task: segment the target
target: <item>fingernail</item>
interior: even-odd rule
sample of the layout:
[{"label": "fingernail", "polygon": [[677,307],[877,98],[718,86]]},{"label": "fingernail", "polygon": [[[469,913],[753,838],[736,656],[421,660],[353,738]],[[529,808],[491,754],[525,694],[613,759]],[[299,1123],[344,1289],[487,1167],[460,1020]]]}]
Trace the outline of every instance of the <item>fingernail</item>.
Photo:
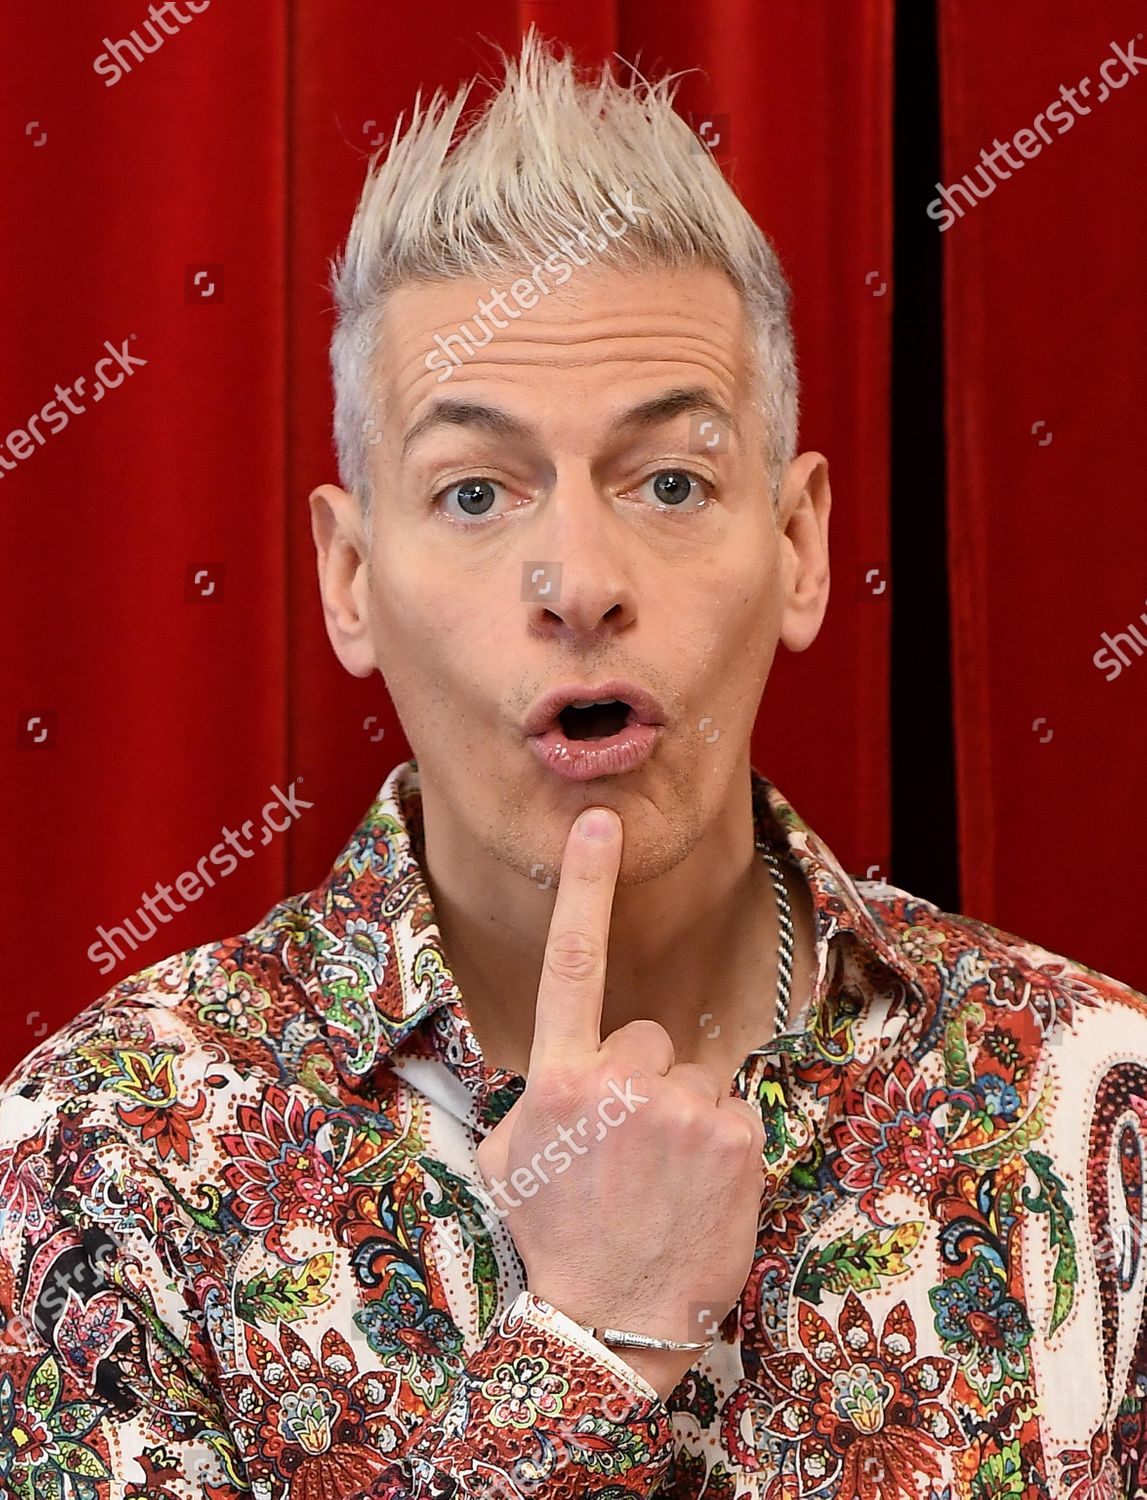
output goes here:
[{"label": "fingernail", "polygon": [[581,814],[578,820],[578,831],[581,838],[594,841],[605,841],[613,836],[616,819],[613,813],[607,809],[595,808]]}]

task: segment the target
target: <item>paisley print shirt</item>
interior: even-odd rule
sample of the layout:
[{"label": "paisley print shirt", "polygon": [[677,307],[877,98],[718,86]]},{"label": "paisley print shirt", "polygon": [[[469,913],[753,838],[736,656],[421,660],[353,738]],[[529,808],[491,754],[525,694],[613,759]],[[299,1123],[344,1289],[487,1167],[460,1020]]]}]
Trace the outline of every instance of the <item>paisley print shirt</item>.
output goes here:
[{"label": "paisley print shirt", "polygon": [[3,1084],[0,1117],[0,1491],[27,1500],[408,1500],[458,1496],[824,1500],[1077,1500],[1146,1494],[1143,1197],[1147,1124],[1147,999],[1097,972],[878,882],[852,880],[770,781],[752,772],[756,835],[782,847],[808,883],[816,910],[817,978],[810,1009],[793,1032],[746,1057],[734,1087],[763,1112],[767,1171],[755,1261],[739,1302],[666,1402],[612,1351],[529,1292],[512,1238],[483,1195],[475,1146],[522,1091],[523,1078],[485,1066],[446,960],[425,881],[418,767],[396,765],[323,885],[279,903],[248,933],[186,950],[126,978],[34,1050]]}]

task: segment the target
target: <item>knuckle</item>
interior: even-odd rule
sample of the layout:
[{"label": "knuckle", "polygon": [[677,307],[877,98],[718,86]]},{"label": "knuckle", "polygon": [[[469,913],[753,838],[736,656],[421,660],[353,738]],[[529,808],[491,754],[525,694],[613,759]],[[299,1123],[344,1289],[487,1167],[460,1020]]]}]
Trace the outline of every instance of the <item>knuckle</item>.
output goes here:
[{"label": "knuckle", "polygon": [[560,981],[581,983],[598,978],[604,970],[604,953],[600,941],[586,933],[575,929],[567,929],[556,935],[546,948],[545,965],[551,976]]},{"label": "knuckle", "polygon": [[631,1039],[649,1046],[672,1051],[673,1045],[669,1034],[661,1024],[651,1019],[639,1018],[629,1022],[621,1029]]},{"label": "knuckle", "polygon": [[565,1114],[579,1107],[584,1096],[586,1087],[585,1070],[573,1063],[558,1060],[548,1064],[534,1086],[533,1093],[542,1102],[547,1113]]},{"label": "knuckle", "polygon": [[724,1116],[730,1119],[742,1120],[763,1135],[764,1125],[758,1108],[739,1096],[729,1095],[722,1098],[718,1106]]},{"label": "knuckle", "polygon": [[722,1110],[720,1114],[721,1124],[716,1134],[715,1145],[724,1159],[735,1160],[758,1153],[763,1145],[763,1131],[760,1127],[754,1128],[754,1121],[742,1111]]},{"label": "knuckle", "polygon": [[610,1034],[606,1041],[608,1050],[638,1057],[655,1071],[667,1070],[674,1065],[675,1051],[671,1037],[661,1024],[650,1019],[638,1018],[627,1023]]},{"label": "knuckle", "polygon": [[713,1084],[710,1076],[700,1064],[688,1063],[674,1063],[667,1076],[676,1084],[694,1094],[699,1094],[715,1107],[719,1101],[713,1097]]},{"label": "knuckle", "polygon": [[751,1133],[747,1123],[737,1123],[725,1128],[716,1141],[716,1149],[722,1161],[731,1164],[738,1164],[749,1157],[752,1145]]},{"label": "knuckle", "polygon": [[681,1094],[673,1103],[672,1119],[678,1133],[693,1139],[707,1133],[712,1127],[712,1110],[706,1107],[703,1100],[693,1091]]}]

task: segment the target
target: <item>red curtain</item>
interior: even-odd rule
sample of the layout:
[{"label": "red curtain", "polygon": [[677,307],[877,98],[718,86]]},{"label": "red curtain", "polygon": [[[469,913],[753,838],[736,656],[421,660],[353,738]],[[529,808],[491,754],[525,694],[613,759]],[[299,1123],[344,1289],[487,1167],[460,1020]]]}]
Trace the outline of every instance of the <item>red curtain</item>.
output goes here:
[{"label": "red curtain", "polygon": [[1137,0],[1106,0],[1098,9],[1063,0],[1001,7],[995,0],[945,0],[939,11],[945,207],[954,217],[942,231],[945,265],[949,542],[962,900],[964,909],[1147,990],[1147,964],[1142,939],[1144,837],[1147,826],[1142,747],[1147,721],[1147,582],[1147,488],[1138,451],[1147,381],[1147,198],[1142,171],[1147,145],[1147,24]]},{"label": "red curtain", "polygon": [[[802,442],[832,459],[834,587],[827,625],[809,654],[779,660],[757,723],[753,762],[773,778],[853,869],[888,868],[888,470],[891,229],[892,0],[795,4],[757,0],[484,0],[399,8],[366,0],[215,0],[136,61],[119,44],[148,19],[144,0],[44,0],[0,10],[0,169],[6,192],[0,271],[7,358],[0,365],[0,505],[4,611],[3,868],[10,1022],[0,1040],[0,1073],[117,980],[164,954],[246,929],[280,897],[318,882],[393,764],[410,754],[379,680],[351,679],[333,658],[321,620],[306,498],[314,484],[334,478],[326,349],[332,322],[326,263],[345,235],[370,150],[423,87],[499,71],[491,42],[510,49],[531,19],[593,64],[616,51],[648,72],[694,68],[679,96],[756,218],[773,237],[792,281],[803,388]],[[280,793],[300,800],[289,829],[197,882],[176,883]],[[155,934],[112,962],[97,945],[163,885],[176,895],[156,902]],[[1096,625],[1118,622],[1133,604],[1106,579],[1110,603]]]}]

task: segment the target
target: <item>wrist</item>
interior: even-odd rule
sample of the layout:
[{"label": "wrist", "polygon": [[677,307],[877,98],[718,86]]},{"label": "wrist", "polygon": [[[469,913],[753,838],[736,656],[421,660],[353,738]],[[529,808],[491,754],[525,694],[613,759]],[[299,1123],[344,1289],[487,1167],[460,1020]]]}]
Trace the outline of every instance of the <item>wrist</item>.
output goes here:
[{"label": "wrist", "polygon": [[666,1402],[674,1389],[679,1385],[694,1363],[701,1356],[681,1351],[659,1350],[618,1349],[612,1351],[617,1358],[627,1365],[656,1391],[662,1402]]},{"label": "wrist", "polygon": [[[539,1301],[576,1325],[584,1333],[605,1347],[613,1358],[633,1371],[655,1390],[663,1402],[689,1371],[711,1346],[713,1340],[697,1337],[697,1330],[688,1330],[683,1338],[681,1329],[635,1327],[631,1321],[620,1331],[646,1336],[653,1340],[661,1338],[696,1346],[686,1349],[631,1346],[611,1339],[608,1335],[619,1330],[620,1324],[603,1320],[593,1322],[586,1309],[575,1302],[556,1302],[550,1297],[531,1288],[531,1294]],[[646,1321],[658,1321],[650,1315]]]}]

